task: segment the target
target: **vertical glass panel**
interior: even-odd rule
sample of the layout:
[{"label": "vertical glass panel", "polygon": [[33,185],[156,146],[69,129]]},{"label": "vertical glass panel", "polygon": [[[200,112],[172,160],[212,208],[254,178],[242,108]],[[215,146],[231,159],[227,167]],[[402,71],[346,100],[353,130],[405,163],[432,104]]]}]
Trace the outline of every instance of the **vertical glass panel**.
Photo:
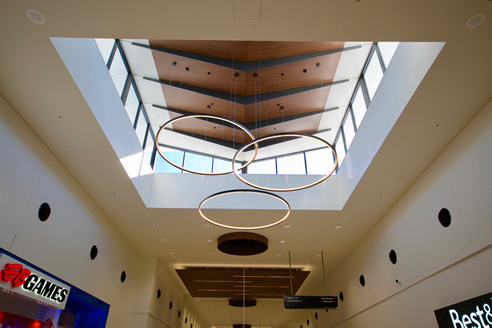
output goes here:
[{"label": "vertical glass panel", "polygon": [[139,138],[141,144],[143,145],[145,134],[147,131],[147,124],[148,126],[146,119],[145,120],[143,109],[142,109],[139,114],[139,116],[136,128],[135,130],[138,138]]},{"label": "vertical glass panel", "polygon": [[383,58],[383,62],[385,63],[386,68],[388,68],[394,54],[399,44],[399,42],[379,42],[378,44]]},{"label": "vertical glass panel", "polygon": [[375,93],[383,77],[383,72],[376,52],[375,51],[371,58],[364,75],[369,95],[371,100],[372,100]]},{"label": "vertical glass panel", "polygon": [[364,116],[367,110],[366,104],[363,96],[361,88],[359,87],[353,101],[352,106],[353,111],[357,127],[358,129]]},{"label": "vertical glass panel", "polygon": [[[154,167],[154,173],[181,173],[181,170],[171,165],[166,161],[162,157],[159,153],[157,153],[155,162]],[[171,149],[161,146],[160,149],[169,160],[176,164],[181,166],[183,164],[184,152],[180,150]]]},{"label": "vertical glass panel", "polygon": [[213,173],[217,173],[231,171],[232,169],[232,161],[228,160],[221,159],[217,158],[214,158],[213,161]]},{"label": "vertical glass panel", "polygon": [[343,126],[343,130],[345,134],[345,137],[347,149],[348,150],[352,142],[355,135],[355,132],[352,119],[352,114],[351,116],[350,110],[346,119]]},{"label": "vertical glass panel", "polygon": [[340,168],[345,156],[345,151],[343,143],[343,139],[341,135],[338,140],[335,148],[337,153],[338,159],[338,164]]},{"label": "vertical glass panel", "polygon": [[110,55],[115,42],[115,40],[113,39],[95,39],[97,45],[105,63],[106,65],[107,63]]},{"label": "vertical glass panel", "polygon": [[124,64],[121,53],[120,53],[119,49],[117,49],[112,63],[110,69],[110,73],[119,95],[121,96],[127,77],[128,73]]},{"label": "vertical glass panel", "polygon": [[[213,158],[211,157],[206,156],[198,154],[187,152],[186,153],[184,167],[191,170],[198,172],[205,172],[210,173],[212,170],[212,162]],[[185,171],[184,171],[184,173],[190,173]]]},{"label": "vertical glass panel", "polygon": [[[324,175],[328,173],[332,168],[334,163],[334,159],[333,154],[331,150],[327,148],[323,148],[321,149],[305,152],[306,158],[307,170],[307,174],[312,175]],[[336,170],[333,174],[334,175],[336,174]]]},{"label": "vertical glass panel", "polygon": [[152,155],[154,148],[154,141],[151,135],[150,136],[150,131],[149,129],[149,134],[147,137],[146,144],[145,144],[143,156],[142,163],[140,171],[140,176],[148,174],[151,174],[153,171],[151,165],[151,161]]},{"label": "vertical glass panel", "polygon": [[288,175],[296,174],[300,174],[305,175],[306,171],[304,157],[303,153],[293,155],[285,156],[281,156],[277,158],[277,168],[278,174],[290,174]]},{"label": "vertical glass panel", "polygon": [[127,99],[125,104],[125,108],[132,124],[133,125],[135,121],[139,103],[133,83],[130,87]]},{"label": "vertical glass panel", "polygon": [[276,168],[275,159],[267,159],[269,160],[264,160],[256,161],[250,164],[247,168],[247,173],[250,174],[276,174]]}]

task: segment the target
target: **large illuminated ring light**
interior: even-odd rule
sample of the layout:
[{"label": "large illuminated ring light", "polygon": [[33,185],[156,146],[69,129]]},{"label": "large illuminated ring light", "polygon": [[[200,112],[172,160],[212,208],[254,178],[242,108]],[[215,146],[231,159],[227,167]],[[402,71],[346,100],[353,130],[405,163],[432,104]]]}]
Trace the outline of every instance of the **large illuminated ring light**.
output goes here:
[{"label": "large illuminated ring light", "polygon": [[[267,228],[280,224],[284,221],[290,216],[291,210],[289,203],[281,197],[272,193],[267,192],[258,190],[244,189],[240,189],[238,190],[232,190],[220,192],[214,194],[208,197],[201,202],[198,208],[199,213],[202,218],[210,223],[220,227],[231,229],[240,230],[255,230]],[[222,224],[214,221],[209,218],[202,213],[202,208],[205,203],[210,200],[217,197],[228,194],[232,194],[234,193],[252,193],[266,195],[275,198],[279,200],[286,205],[287,209],[286,215],[279,220],[270,224],[265,225],[261,226],[245,227],[240,227]]]},{"label": "large illuminated ring light", "polygon": [[[236,153],[233,159],[232,163],[233,171],[237,178],[246,184],[250,186],[258,189],[276,192],[280,192],[295,191],[309,188],[318,184],[322,182],[328,178],[335,170],[338,164],[338,160],[336,152],[330,144],[324,140],[318,137],[307,135],[300,134],[296,133],[282,133],[280,134],[270,135],[256,139],[242,146]],[[284,138],[285,137],[299,137],[311,139],[316,140],[322,143],[328,147],[333,152],[335,160],[332,168],[329,173],[324,176],[318,180],[309,184],[299,187],[279,189],[280,188],[272,188],[260,186],[248,181],[237,173],[240,168],[235,169],[235,161],[241,152],[242,152],[249,147],[254,144],[255,146],[255,157],[256,159],[257,147],[258,143],[264,141],[272,139]]]},{"label": "large illuminated ring light", "polygon": [[[220,175],[232,173],[234,171],[218,172],[200,172],[188,169],[180,166],[174,163],[166,157],[163,153],[160,148],[159,141],[159,136],[162,131],[168,126],[173,123],[183,120],[193,118],[207,118],[219,120],[224,121],[231,124],[236,126],[242,130],[253,140],[255,139],[254,135],[243,125],[235,121],[222,117],[214,115],[206,114],[192,114],[190,115],[186,115],[175,118],[168,121],[160,128],[156,136],[156,148],[159,153],[163,159],[171,165],[181,170],[191,173],[202,175]],[[242,169],[249,165],[256,157],[258,150],[257,144],[255,144],[255,150],[254,155],[251,159],[238,169]]]}]

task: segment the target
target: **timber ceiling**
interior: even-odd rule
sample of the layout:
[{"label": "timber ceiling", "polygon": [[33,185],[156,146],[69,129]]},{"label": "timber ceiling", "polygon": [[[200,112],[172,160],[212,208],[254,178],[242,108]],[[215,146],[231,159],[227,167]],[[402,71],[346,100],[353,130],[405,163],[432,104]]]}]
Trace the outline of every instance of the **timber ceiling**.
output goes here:
[{"label": "timber ceiling", "polygon": [[[185,269],[176,269],[176,271],[192,297],[223,298],[243,298],[243,290],[248,298],[281,298],[286,295],[295,295],[309,274],[309,271],[302,271],[292,270],[291,275],[288,269],[267,269],[263,268],[259,269],[246,268],[244,272],[242,268],[187,268]],[[292,277],[292,294],[290,287],[291,281],[290,277]]]},{"label": "timber ceiling", "polygon": [[[184,114],[199,113],[216,115],[232,119],[247,126],[256,138],[275,133],[287,132],[312,133],[318,131],[321,119],[332,85],[347,81],[333,81],[344,47],[344,42],[273,42],[239,41],[183,41],[149,40],[149,47],[152,51],[159,79],[147,79],[161,84],[162,89],[171,118]],[[237,142],[241,144],[250,141],[245,133],[235,128],[208,122],[198,119],[181,121],[172,125],[175,131],[197,136]]]}]

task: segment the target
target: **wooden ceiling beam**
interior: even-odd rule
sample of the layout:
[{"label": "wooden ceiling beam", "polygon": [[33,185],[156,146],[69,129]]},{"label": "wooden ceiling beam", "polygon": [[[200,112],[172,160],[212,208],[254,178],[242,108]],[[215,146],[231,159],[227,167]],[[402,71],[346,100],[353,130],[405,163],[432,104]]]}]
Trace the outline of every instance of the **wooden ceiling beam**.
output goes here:
[{"label": "wooden ceiling beam", "polygon": [[251,105],[256,103],[301,93],[344,83],[349,82],[349,79],[303,87],[272,92],[249,96],[243,96],[199,87],[183,84],[179,82],[166,81],[147,77],[142,77],[146,80],[181,89],[224,100],[230,101],[230,99],[234,99],[236,103],[243,105]]},{"label": "wooden ceiling beam", "polygon": [[231,60],[188,52],[143,44],[132,42],[132,45],[179,56],[184,58],[188,58],[232,69],[243,72],[249,72],[261,69],[292,63],[309,59],[343,52],[362,48],[360,45],[351,47],[328,50],[311,53],[282,57],[250,62],[243,62]]}]

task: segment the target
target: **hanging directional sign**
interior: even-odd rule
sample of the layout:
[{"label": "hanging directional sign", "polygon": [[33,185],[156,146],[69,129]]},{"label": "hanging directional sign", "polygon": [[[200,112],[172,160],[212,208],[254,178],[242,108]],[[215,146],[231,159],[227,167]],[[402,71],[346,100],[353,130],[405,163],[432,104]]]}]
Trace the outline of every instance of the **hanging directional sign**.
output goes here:
[{"label": "hanging directional sign", "polygon": [[338,300],[336,296],[283,296],[284,304],[285,309],[307,309],[324,308],[322,309],[331,308],[336,308],[338,305]]}]

